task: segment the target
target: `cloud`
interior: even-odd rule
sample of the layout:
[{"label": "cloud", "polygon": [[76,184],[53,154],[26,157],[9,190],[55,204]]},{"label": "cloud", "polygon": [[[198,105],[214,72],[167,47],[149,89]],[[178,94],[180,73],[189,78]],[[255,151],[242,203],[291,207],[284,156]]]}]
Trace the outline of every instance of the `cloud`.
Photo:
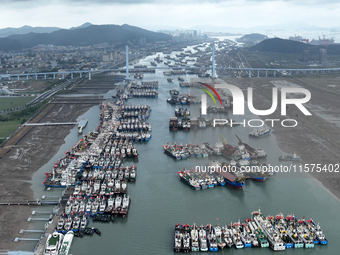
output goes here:
[{"label": "cloud", "polygon": [[[171,26],[184,28],[197,27],[201,25],[209,25],[224,27],[242,27],[249,28],[257,26],[269,25],[271,26],[290,22],[290,26],[294,30],[302,24],[330,27],[340,24],[339,14],[340,10],[340,4],[331,4],[319,6],[320,2],[316,1],[315,5],[297,5],[307,2],[303,0],[291,1],[237,0],[215,0],[211,1],[197,0],[182,1],[176,0],[139,0],[117,0],[113,1],[103,0],[14,0],[8,1],[0,0],[0,3],[4,3],[0,9],[1,27],[19,27],[24,25],[37,26],[54,26],[66,28],[75,27],[87,22],[94,24],[116,24],[120,25],[126,23],[144,28],[167,27]],[[308,1],[313,4],[313,0]]]},{"label": "cloud", "polygon": [[[131,5],[152,4],[156,4],[160,5],[167,4],[181,5],[196,4],[216,4],[231,3],[236,1],[234,0],[48,0],[50,1],[42,0],[0,0],[0,4],[10,5],[13,4],[29,4],[33,6],[40,5],[62,4],[81,5],[86,4],[97,5]],[[261,3],[269,2],[267,3],[273,3],[288,2],[297,5],[310,5],[308,6],[317,5],[321,5],[334,4],[338,3],[338,0],[327,0],[323,1],[317,0],[244,0],[248,2]]]}]

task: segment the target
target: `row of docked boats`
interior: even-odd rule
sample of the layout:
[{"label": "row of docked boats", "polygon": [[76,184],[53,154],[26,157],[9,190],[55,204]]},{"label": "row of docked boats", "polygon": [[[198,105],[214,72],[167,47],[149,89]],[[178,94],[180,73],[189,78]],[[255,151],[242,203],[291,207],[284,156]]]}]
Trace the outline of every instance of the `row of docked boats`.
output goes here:
[{"label": "row of docked boats", "polygon": [[[138,158],[138,153],[131,140],[126,139],[126,133],[124,139],[117,129],[119,126],[119,122],[110,118],[105,118],[111,115],[112,107],[116,106],[106,106],[102,113],[100,129],[83,137],[75,146],[65,153],[64,157],[55,163],[50,173],[47,173],[44,182],[45,186],[54,187],[60,187],[73,186],[82,181],[81,177],[84,173],[90,176],[95,174],[97,169],[109,174],[113,174],[126,171],[120,168],[122,161],[126,158]],[[151,138],[145,135],[143,139],[145,141]]]},{"label": "row of docked boats", "polygon": [[137,82],[131,82],[130,88],[133,89],[158,89],[158,81],[142,81],[141,84],[137,84]]},{"label": "row of docked boats", "polygon": [[147,98],[158,98],[158,92],[154,89],[131,89],[128,94],[128,97],[142,98],[146,97]]},{"label": "row of docked boats", "polygon": [[179,85],[181,87],[190,87],[190,83],[186,82],[180,82]]},{"label": "row of docked boats", "polygon": [[324,245],[329,243],[325,236],[318,222],[317,224],[311,219],[307,220],[304,218],[297,220],[293,214],[288,214],[285,218],[281,212],[274,217],[270,215],[264,217],[260,209],[257,211],[253,211],[251,219],[255,222],[259,229],[261,229],[268,240],[271,248],[276,251],[284,250],[288,248],[314,248],[315,244],[320,244]]},{"label": "row of docked boats", "polygon": [[[164,70],[163,75],[167,76],[176,75],[185,75],[188,73],[184,70],[172,70],[170,71],[165,71]],[[168,65],[168,62],[163,62],[167,64],[165,65]],[[173,65],[172,67],[174,67]]]},{"label": "row of docked boats", "polygon": [[[185,159],[191,157],[207,157],[212,155],[217,156],[223,156],[229,159],[237,160],[240,165],[251,165],[251,159],[265,158],[268,154],[262,149],[257,149],[251,152],[248,151],[244,145],[238,145],[236,148],[224,142],[223,143],[218,141],[214,146],[210,145],[208,142],[204,142],[200,145],[196,144],[188,144],[184,145],[175,143],[171,144],[168,143],[162,146],[166,154],[176,159]],[[178,123],[176,126],[176,120],[173,116],[170,121],[170,130],[178,130]]]},{"label": "row of docked boats", "polygon": [[178,117],[171,117],[169,123],[169,130],[172,131],[179,131],[177,130],[189,131],[191,127],[191,122],[190,118],[184,117],[181,119],[176,118]]},{"label": "row of docked boats", "polygon": [[119,115],[117,117],[119,120],[129,118],[146,119],[149,117],[149,111],[143,110],[137,110],[133,111],[121,111]]},{"label": "row of docked boats", "polygon": [[219,185],[223,186],[226,184],[231,187],[238,189],[242,189],[245,184],[245,179],[250,179],[261,182],[264,182],[268,176],[272,176],[274,172],[272,167],[262,164],[256,167],[253,166],[249,168],[238,167],[238,166],[232,164],[232,162],[228,163],[224,162],[221,163],[215,160],[205,166],[196,166],[196,169],[187,170],[179,171],[178,174],[182,180],[183,180],[193,188],[197,190],[202,189],[211,188]]},{"label": "row of docked boats", "polygon": [[190,109],[189,111],[186,107],[185,109],[182,107],[176,107],[174,111],[175,111],[175,116],[178,117],[186,117],[190,116]]},{"label": "row of docked boats", "polygon": [[[140,142],[145,142],[149,141],[152,137],[152,135],[151,134],[147,132],[143,132],[131,131],[130,132],[126,131],[124,133],[124,131],[121,133],[115,133],[114,135],[117,140],[127,141]],[[136,149],[133,145],[131,149],[130,147],[130,150],[134,156],[133,157],[137,156],[138,158],[138,154]],[[128,155],[128,152],[127,153]]]},{"label": "row of docked boats", "polygon": [[269,215],[265,219],[259,210],[253,212],[251,218],[246,219],[242,224],[240,221],[223,226],[219,224],[212,226],[211,224],[198,226],[195,223],[191,226],[187,224],[177,224],[175,227],[173,251],[177,252],[204,251],[202,252],[210,251],[215,252],[226,247],[230,248],[234,247],[238,249],[255,247],[264,248],[270,247],[275,251],[281,251],[290,248],[314,248],[315,243],[325,245],[328,241],[322,231],[320,225],[315,223],[312,219],[306,221],[306,219],[296,220],[294,215],[290,214],[285,217],[280,213],[273,217]]},{"label": "row of docked boats", "polygon": [[151,111],[151,109],[150,105],[145,104],[141,105],[132,105],[128,104],[130,105],[121,105],[120,108],[121,111],[140,111],[138,110],[147,111]]},{"label": "row of docked boats", "polygon": [[121,120],[118,124],[118,126],[117,131],[122,132],[130,132],[134,131],[145,132],[149,131],[150,133],[152,130],[151,124],[139,120],[139,119],[132,118],[130,119]]},{"label": "row of docked boats", "polygon": [[200,103],[200,99],[197,97],[193,95],[187,94],[177,94],[179,95],[174,95],[170,98],[167,99],[167,103],[171,104],[172,105],[188,105],[192,103]]},{"label": "row of docked boats", "polygon": [[179,177],[186,183],[196,190],[210,188],[212,188],[219,185],[220,186],[225,186],[226,183],[223,177],[214,172],[196,172],[193,170],[186,170],[184,167],[184,170],[178,172]]}]

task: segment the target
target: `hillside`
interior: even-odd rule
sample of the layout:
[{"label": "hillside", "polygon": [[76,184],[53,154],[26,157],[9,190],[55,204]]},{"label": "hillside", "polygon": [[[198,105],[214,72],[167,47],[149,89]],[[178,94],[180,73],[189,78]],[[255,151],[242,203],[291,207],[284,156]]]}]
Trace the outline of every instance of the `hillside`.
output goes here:
[{"label": "hillside", "polygon": [[257,33],[253,33],[251,34],[247,34],[237,39],[238,42],[248,43],[249,42],[257,42],[262,41],[268,38],[266,35],[264,35]]},{"label": "hillside", "polygon": [[[256,45],[249,47],[249,50],[256,51],[262,51],[282,53],[290,53],[301,54],[304,50],[308,50],[312,54],[319,54],[319,49],[327,47],[324,45],[313,45],[295,41],[282,39],[280,38],[271,38],[273,39],[268,39],[261,42]],[[332,55],[340,55],[340,44],[330,44],[327,48],[327,54]]]},{"label": "hillside", "polygon": [[23,48],[30,48],[39,44],[52,44],[58,46],[64,45],[67,46],[85,46],[103,43],[115,44],[113,43],[120,43],[126,44],[129,40],[132,44],[138,44],[140,38],[146,38],[146,42],[167,41],[173,38],[169,35],[161,33],[157,33],[125,24],[121,26],[117,25],[92,25],[82,28],[69,30],[63,29],[49,33],[32,33],[21,35],[13,35],[0,39],[0,50],[20,50]]},{"label": "hillside", "polygon": [[50,33],[58,30],[61,28],[55,27],[40,27],[22,26],[24,27],[16,28],[11,28],[11,27],[0,29],[0,37],[6,37],[15,34],[19,34],[36,33]]}]

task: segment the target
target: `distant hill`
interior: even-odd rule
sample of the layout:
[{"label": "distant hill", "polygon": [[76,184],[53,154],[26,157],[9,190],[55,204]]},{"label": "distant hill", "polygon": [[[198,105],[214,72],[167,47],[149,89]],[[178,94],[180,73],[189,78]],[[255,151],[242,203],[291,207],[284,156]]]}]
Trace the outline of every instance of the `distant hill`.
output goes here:
[{"label": "distant hill", "polygon": [[266,51],[271,52],[292,53],[302,53],[303,51],[311,48],[315,46],[311,45],[300,42],[278,38],[273,38],[271,39],[267,39],[251,47],[250,46],[250,50]]},{"label": "distant hill", "polygon": [[94,25],[92,23],[88,22],[85,23],[77,27],[72,27],[68,30],[73,30],[83,28],[84,28]]},{"label": "distant hill", "polygon": [[[19,50],[22,48],[30,48],[39,44],[52,44],[58,46],[85,46],[103,43],[107,43],[111,44],[118,43],[124,43],[130,42],[134,44],[138,44],[140,38],[146,38],[146,42],[165,41],[171,40],[172,36],[162,33],[158,33],[125,24],[123,25],[89,25],[87,27],[69,30],[63,29],[49,33],[31,33],[23,35],[12,35],[3,39],[2,44],[0,40],[0,50]],[[13,47],[10,47],[8,38],[13,43]]]},{"label": "distant hill", "polygon": [[40,27],[22,26],[24,27],[16,28],[6,28],[0,29],[0,37],[5,37],[16,34],[21,34],[36,33],[50,33],[61,29],[57,27]]},{"label": "distant hill", "polygon": [[[295,41],[291,40],[287,40],[279,38],[271,38],[273,39],[268,39],[261,42],[256,45],[249,47],[249,50],[256,51],[276,52],[281,53],[291,53],[300,54],[305,50],[309,50],[310,54],[318,54],[320,49],[325,47],[325,45],[313,45]],[[330,44],[327,48],[327,54],[332,55],[340,55],[340,44]]]},{"label": "distant hill", "polygon": [[258,42],[262,41],[266,39],[267,39],[269,38],[265,35],[257,33],[253,33],[251,34],[247,34],[243,36],[242,37],[237,39],[238,42],[248,43],[249,42]]}]

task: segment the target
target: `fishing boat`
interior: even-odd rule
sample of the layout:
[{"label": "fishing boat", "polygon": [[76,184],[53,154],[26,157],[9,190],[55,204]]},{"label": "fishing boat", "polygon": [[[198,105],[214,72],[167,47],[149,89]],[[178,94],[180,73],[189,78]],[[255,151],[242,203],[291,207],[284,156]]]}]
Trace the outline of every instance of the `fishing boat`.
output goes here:
[{"label": "fishing boat", "polygon": [[223,233],[221,227],[217,225],[217,226],[214,227],[216,238],[218,248],[222,249],[223,250],[226,245],[226,244],[223,237],[222,238]]},{"label": "fishing boat", "polygon": [[59,255],[68,255],[69,253],[74,236],[74,232],[72,231],[70,231],[66,233],[63,239],[63,240],[60,250]]},{"label": "fishing boat", "polygon": [[190,231],[191,239],[191,251],[199,251],[199,233],[198,228],[195,223],[191,228],[191,233]]},{"label": "fishing boat", "polygon": [[191,250],[190,247],[190,226],[187,224],[186,224],[182,226],[182,232],[183,246],[182,251],[186,253],[190,251]]},{"label": "fishing boat", "polygon": [[294,248],[302,248],[304,247],[304,243],[300,236],[298,234],[296,230],[291,227],[292,228],[287,230],[287,231],[289,235],[289,236],[294,244]]},{"label": "fishing boat", "polygon": [[123,198],[122,203],[120,214],[122,214],[123,219],[127,214],[129,209],[129,208],[131,200],[130,199],[128,194],[124,194]]},{"label": "fishing boat", "polygon": [[[252,240],[250,236],[248,234],[244,225],[242,225],[243,231],[239,234],[241,234],[240,237],[241,235],[241,240],[243,243],[245,248],[251,248],[252,246]],[[247,224],[245,223],[244,223],[245,225]]]},{"label": "fishing boat", "polygon": [[244,244],[241,239],[240,228],[240,223],[238,222],[234,222],[236,223],[231,223],[232,237],[235,247],[238,249],[244,248]]},{"label": "fishing boat", "polygon": [[201,225],[199,231],[199,239],[200,247],[200,251],[208,251],[208,247],[207,240],[206,231],[203,225]]},{"label": "fishing boat", "polygon": [[295,153],[291,154],[287,154],[283,153],[279,158],[279,160],[286,161],[301,161],[301,160],[300,156],[296,155]]},{"label": "fishing boat", "polygon": [[182,237],[180,231],[182,229],[182,225],[178,224],[175,226],[174,243],[174,252],[181,252],[182,250]]},{"label": "fishing boat", "polygon": [[270,223],[273,218],[272,216],[268,216],[265,219],[260,210],[252,212],[252,218],[263,232],[266,236],[269,242],[271,248],[275,251],[282,251],[286,249],[285,245],[279,234],[277,230],[272,227],[274,226]]},{"label": "fishing boat", "polygon": [[63,230],[64,222],[64,218],[62,217],[60,217],[57,223],[57,227],[56,228],[58,232],[61,232]]},{"label": "fishing boat", "polygon": [[64,226],[64,231],[63,229],[62,233],[66,233],[71,230],[73,219],[69,216],[70,217],[66,218]]},{"label": "fishing boat", "polygon": [[320,244],[324,245],[328,244],[328,241],[325,236],[319,224],[319,222],[316,226],[315,233],[317,237],[318,241],[319,239]]},{"label": "fishing boat", "polygon": [[184,171],[179,171],[178,174],[182,180],[188,184],[193,188],[196,190],[202,189],[201,188],[201,186],[196,178],[194,177],[192,172],[184,169]]},{"label": "fishing boat", "polygon": [[58,255],[62,242],[64,236],[63,235],[63,234],[56,232],[49,234],[45,246],[44,255]]},{"label": "fishing boat", "polygon": [[209,251],[214,251],[212,252],[218,251],[218,247],[216,237],[214,230],[214,229],[211,224],[208,224],[206,227],[207,237],[209,249]]},{"label": "fishing boat", "polygon": [[262,127],[258,129],[255,129],[251,132],[249,134],[250,137],[258,138],[263,137],[270,134],[271,130],[270,128],[266,127]]},{"label": "fishing boat", "polygon": [[256,232],[256,236],[260,244],[261,248],[265,248],[269,247],[269,244],[266,238],[261,229],[258,229]]},{"label": "fishing boat", "polygon": [[222,228],[223,235],[224,237],[224,241],[229,248],[231,248],[234,244],[232,238],[232,233],[230,227],[229,229],[227,225],[223,227]]},{"label": "fishing boat", "polygon": [[75,216],[73,221],[72,230],[74,232],[78,232],[80,227],[80,224],[81,220],[79,216]]},{"label": "fishing boat", "polygon": [[88,222],[89,219],[88,218],[86,215],[83,215],[83,216],[80,223],[80,231],[84,231],[86,229]]}]

